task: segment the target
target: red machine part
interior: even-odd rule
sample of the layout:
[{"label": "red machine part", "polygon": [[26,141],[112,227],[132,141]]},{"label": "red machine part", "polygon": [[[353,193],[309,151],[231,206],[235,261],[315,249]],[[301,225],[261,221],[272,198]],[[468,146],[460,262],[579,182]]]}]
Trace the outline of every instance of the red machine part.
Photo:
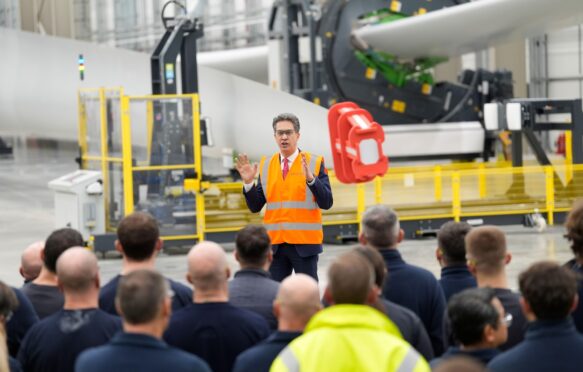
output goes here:
[{"label": "red machine part", "polygon": [[389,165],[389,159],[383,154],[382,147],[385,137],[382,127],[374,121],[370,113],[352,102],[343,102],[334,105],[329,109],[328,116],[329,131],[335,172],[338,179],[343,183],[364,183],[372,180],[377,176],[385,175]]}]

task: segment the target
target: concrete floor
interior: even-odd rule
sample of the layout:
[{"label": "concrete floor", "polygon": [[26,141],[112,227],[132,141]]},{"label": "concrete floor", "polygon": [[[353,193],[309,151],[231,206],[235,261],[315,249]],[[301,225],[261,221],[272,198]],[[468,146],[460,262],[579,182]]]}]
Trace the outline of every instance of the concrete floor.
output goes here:
[{"label": "concrete floor", "polygon": [[[29,244],[38,240],[44,240],[54,228],[54,215],[53,196],[46,184],[51,180],[78,168],[73,159],[78,155],[74,147],[54,144],[40,147],[36,143],[19,139],[14,142],[15,152],[13,158],[0,158],[0,229],[0,237],[3,244],[0,250],[0,280],[14,286],[21,286],[22,280],[18,272],[21,251]],[[564,238],[562,227],[553,227],[540,234],[531,229],[520,226],[504,227],[507,234],[509,248],[514,257],[508,267],[509,279],[512,287],[517,288],[516,279],[519,273],[534,262],[547,259],[564,262],[571,258],[571,253]],[[401,245],[400,250],[407,261],[425,268],[439,276],[439,268],[434,256],[436,239],[408,240]],[[157,268],[167,276],[185,282],[186,262],[184,255],[166,255],[162,254],[157,261]],[[326,282],[326,270],[331,261],[340,254],[353,248],[355,245],[326,245],[320,258],[319,271],[322,290]],[[102,282],[107,281],[119,271],[122,260],[111,258],[100,260]],[[237,265],[230,252],[229,259],[233,272],[237,270]],[[231,244],[225,248],[233,249]]]}]

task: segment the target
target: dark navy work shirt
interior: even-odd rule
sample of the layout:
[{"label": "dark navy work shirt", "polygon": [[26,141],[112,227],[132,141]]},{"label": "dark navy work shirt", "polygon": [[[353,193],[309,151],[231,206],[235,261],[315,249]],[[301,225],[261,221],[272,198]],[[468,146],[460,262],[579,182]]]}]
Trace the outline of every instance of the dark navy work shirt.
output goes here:
[{"label": "dark navy work shirt", "polygon": [[497,349],[489,349],[467,350],[463,350],[458,347],[451,347],[439,358],[433,359],[430,364],[431,368],[434,369],[442,362],[453,356],[467,356],[483,364],[483,365],[487,365],[493,358],[500,354],[500,351]]},{"label": "dark navy work shirt", "polygon": [[539,372],[557,371],[566,372],[578,372],[582,370],[583,362],[583,336],[577,332],[572,320],[572,318],[555,321],[535,321],[529,325],[524,341],[513,348],[493,359],[488,365],[489,370],[493,372],[520,371]]},{"label": "dark navy work shirt", "polygon": [[10,356],[9,357],[9,366],[10,372],[20,372],[22,371],[20,363],[14,358]]},{"label": "dark navy work shirt", "polygon": [[271,365],[280,352],[292,341],[296,338],[300,336],[303,332],[284,332],[276,331],[263,342],[247,350],[238,356],[234,364],[233,372],[247,372],[251,371],[258,372],[269,372]]},{"label": "dark navy work shirt", "polygon": [[381,299],[386,315],[399,329],[404,340],[411,344],[427,361],[431,360],[434,356],[433,350],[430,339],[424,326],[419,317],[410,310],[402,306],[387,300],[381,297]]},{"label": "dark navy work shirt", "polygon": [[575,326],[580,333],[583,333],[583,269],[581,265],[574,259],[566,263],[564,266],[572,270],[579,275],[578,282],[578,286],[579,304],[576,308],[571,315],[574,321]]},{"label": "dark navy work shirt", "polygon": [[512,323],[508,330],[508,337],[507,342],[498,348],[502,351],[508,350],[521,342],[524,338],[528,325],[527,321],[520,305],[520,294],[513,292],[509,289],[499,288],[494,288],[495,295],[500,301],[506,312],[512,314]]},{"label": "dark navy work shirt", "polygon": [[161,371],[176,372],[211,372],[209,366],[198,357],[175,348],[171,347],[164,342],[148,335],[132,333],[118,333],[109,344],[83,352],[78,358],[75,367],[76,372],[131,372],[135,371],[146,372],[157,372]]},{"label": "dark navy work shirt", "polygon": [[55,313],[63,308],[64,303],[64,299],[63,295],[57,286],[47,285],[41,285],[30,282],[22,287],[22,291],[30,301],[33,306],[36,313],[41,320]]},{"label": "dark navy work shirt", "polygon": [[62,310],[42,320],[31,328],[24,339],[19,352],[18,357],[24,371],[46,372],[57,371],[62,372],[73,371],[76,359],[81,352],[89,348],[99,346],[108,342],[115,334],[121,330],[121,321],[119,317],[113,316],[99,309],[84,309],[82,310]]},{"label": "dark navy work shirt", "polygon": [[269,273],[264,270],[258,269],[243,269],[235,273],[234,278],[229,283],[229,303],[237,307],[246,309],[252,311],[265,318],[272,330],[277,329],[278,322],[273,313],[273,303],[276,297],[279,286],[279,282],[272,280]]},{"label": "dark navy work shirt", "polygon": [[438,281],[444,293],[446,304],[453,295],[466,289],[478,287],[475,279],[468,269],[467,265],[453,265],[448,267],[443,267],[441,271],[441,277]]},{"label": "dark navy work shirt", "polygon": [[444,351],[443,328],[443,318],[445,310],[445,300],[442,289],[433,274],[427,270],[407,263],[403,260],[398,250],[394,249],[382,249],[378,251],[383,257],[388,269],[388,275],[383,288],[383,297],[409,309],[418,315],[425,327],[430,338],[435,356],[440,356]]},{"label": "dark navy work shirt", "polygon": [[237,356],[245,350],[257,344],[269,336],[270,332],[268,325],[264,318],[250,311],[238,308],[226,302],[213,302],[209,303],[193,303],[175,312],[172,317],[164,338],[169,344],[196,355],[206,361],[214,372],[230,372]]},{"label": "dark navy work shirt", "polygon": [[[112,315],[118,315],[115,305],[115,298],[119,282],[122,275],[118,275],[113,278],[105,285],[100,289],[99,304],[100,309],[101,309]],[[175,311],[192,303],[192,296],[193,294],[192,289],[182,284],[169,279],[168,280],[170,287],[174,294],[172,298],[172,310]]]},{"label": "dark navy work shirt", "polygon": [[25,296],[20,289],[12,288],[18,300],[19,304],[12,317],[6,324],[7,343],[10,356],[16,357],[22,341],[30,328],[39,321],[39,319],[32,305],[26,296]]}]

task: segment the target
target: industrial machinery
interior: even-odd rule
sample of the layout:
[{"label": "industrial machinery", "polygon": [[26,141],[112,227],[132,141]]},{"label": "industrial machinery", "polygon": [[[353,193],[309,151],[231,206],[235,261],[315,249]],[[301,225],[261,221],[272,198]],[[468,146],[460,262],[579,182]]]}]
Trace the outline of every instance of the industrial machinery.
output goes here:
[{"label": "industrial machinery", "polygon": [[105,216],[103,196],[103,182],[101,173],[96,171],[84,170],[78,170],[53,180],[49,182],[48,187],[54,191],[55,219],[55,227],[59,228],[66,227],[74,228],[79,231],[85,240],[89,240],[91,236],[105,233]]},{"label": "industrial machinery", "polygon": [[[353,30],[364,25],[398,21],[404,18],[459,4],[466,1],[448,0],[437,0],[429,2],[423,0],[401,1],[374,0],[326,1],[321,7],[313,1],[303,0],[282,0],[274,2],[269,21],[270,85],[327,107],[342,101],[353,101],[371,113],[381,125],[410,125],[428,123],[457,123],[482,122],[482,108],[485,103],[512,98],[513,94],[511,71],[464,70],[460,75],[458,83],[444,82],[435,82],[430,68],[448,59],[437,56],[407,60],[374,49],[353,35]],[[479,152],[441,152],[440,157],[453,158],[457,157],[474,158],[482,155],[487,159],[491,152],[492,135],[483,136],[483,128],[481,133],[486,143]],[[420,151],[419,156],[395,153],[391,158],[433,158],[437,154]],[[481,134],[472,127],[473,133]]]},{"label": "industrial machinery", "polygon": [[[514,99],[501,103],[492,103],[485,106],[485,124],[487,129],[495,131],[506,130],[511,132],[512,167],[523,167],[523,138],[531,149],[538,163],[542,166],[553,166],[540,141],[538,133],[552,131],[564,131],[570,135],[572,145],[564,152],[569,164],[583,165],[583,115],[581,99],[569,100],[537,99]],[[576,192],[583,184],[580,172],[576,172],[563,182],[557,172],[553,169],[553,178],[554,188],[561,196],[577,198]],[[526,196],[523,175],[517,174],[513,183],[508,192],[511,196]],[[556,118],[562,115],[566,115],[561,121]]]},{"label": "industrial machinery", "polygon": [[[180,166],[194,163],[195,155],[194,136],[200,136],[204,144],[209,144],[205,126],[201,126],[201,133],[193,133],[192,121],[195,114],[200,118],[200,112],[192,112],[199,109],[180,99],[174,100],[155,100],[151,102],[152,121],[146,149],[150,167],[173,167],[177,169],[152,169],[134,180],[136,191],[136,209],[148,211],[158,219],[162,225],[172,228],[181,223],[179,216],[188,217],[195,216],[195,199],[193,194],[178,191],[186,178],[194,178],[203,170]],[[176,1],[169,1],[163,7],[161,17],[166,32],[150,57],[152,84],[152,94],[162,97],[170,97],[177,94],[198,94],[197,41],[203,34],[203,27],[196,17],[187,14],[185,6]],[[166,11],[169,5],[175,5],[179,11],[177,16],[167,18]],[[147,196],[137,199],[140,184]],[[189,218],[188,223],[193,223]]]}]

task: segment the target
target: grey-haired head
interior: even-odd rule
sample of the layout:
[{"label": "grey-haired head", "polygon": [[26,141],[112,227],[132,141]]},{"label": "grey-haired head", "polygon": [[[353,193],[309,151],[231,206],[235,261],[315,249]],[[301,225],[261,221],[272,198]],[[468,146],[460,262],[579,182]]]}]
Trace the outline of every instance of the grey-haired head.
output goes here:
[{"label": "grey-haired head", "polygon": [[273,118],[272,126],[275,133],[277,123],[284,121],[288,121],[292,123],[295,131],[299,134],[300,128],[300,124],[299,120],[297,116],[291,113],[282,113]]},{"label": "grey-haired head", "polygon": [[362,233],[369,244],[377,248],[393,247],[398,243],[400,227],[399,219],[395,211],[391,208],[385,205],[375,205],[368,208],[363,215],[361,224],[362,226]]}]

